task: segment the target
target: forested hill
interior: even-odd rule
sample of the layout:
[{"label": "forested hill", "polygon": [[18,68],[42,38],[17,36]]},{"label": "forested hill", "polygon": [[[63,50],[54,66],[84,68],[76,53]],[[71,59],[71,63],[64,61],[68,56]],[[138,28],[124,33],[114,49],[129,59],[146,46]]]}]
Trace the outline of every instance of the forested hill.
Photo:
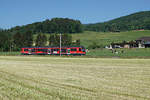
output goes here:
[{"label": "forested hill", "polygon": [[12,32],[12,33],[16,33],[18,32],[23,33],[30,30],[31,32],[35,34],[38,33],[80,33],[84,31],[89,31],[106,32],[118,32],[122,31],[139,30],[143,29],[148,30],[150,30],[150,11],[142,11],[144,12],[140,12],[125,16],[112,20],[106,22],[93,24],[89,24],[83,25],[79,20],[75,20],[67,18],[54,18],[50,20],[48,19],[42,22],[37,22],[30,24],[21,26],[17,26],[8,30]]},{"label": "forested hill", "polygon": [[84,30],[89,31],[95,31],[108,32],[106,31],[113,32],[125,31],[134,30],[139,30],[143,29],[150,30],[150,11],[142,11],[144,12],[140,12],[125,16],[112,20],[106,22],[93,24],[88,24],[84,25]]},{"label": "forested hill", "polygon": [[10,31],[14,33],[18,32],[23,33],[30,30],[31,32],[35,34],[40,32],[41,33],[80,33],[84,30],[82,30],[83,28],[81,22],[79,20],[75,20],[66,18],[54,18],[50,20],[48,19],[42,22],[38,22],[22,26],[17,26],[15,27],[10,29]]}]

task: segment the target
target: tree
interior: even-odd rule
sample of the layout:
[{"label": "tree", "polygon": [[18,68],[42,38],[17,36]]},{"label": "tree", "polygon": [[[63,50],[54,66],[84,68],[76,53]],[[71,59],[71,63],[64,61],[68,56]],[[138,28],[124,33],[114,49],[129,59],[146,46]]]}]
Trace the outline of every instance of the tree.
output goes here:
[{"label": "tree", "polygon": [[80,46],[80,39],[77,39],[76,41],[76,45]]},{"label": "tree", "polygon": [[12,45],[11,43],[12,37],[11,39],[11,34],[9,32],[5,31],[1,31],[0,34],[0,51],[9,51]]},{"label": "tree", "polygon": [[89,49],[94,49],[102,47],[96,43],[98,42],[94,41],[93,41],[91,45],[88,46]]},{"label": "tree", "polygon": [[20,32],[17,32],[13,37],[13,45],[15,50],[20,50],[20,49],[23,45],[24,44],[23,41],[24,43],[23,39],[24,41],[23,36]]},{"label": "tree", "polygon": [[66,33],[65,33],[63,34],[62,35],[62,46],[70,46],[72,43],[72,36]]},{"label": "tree", "polygon": [[0,28],[0,32],[4,31],[2,30],[4,29]]},{"label": "tree", "polygon": [[28,31],[24,33],[23,36],[23,46],[30,47],[33,45],[33,35],[31,31]]},{"label": "tree", "polygon": [[36,46],[46,46],[47,40],[47,38],[45,34],[40,33],[39,35],[38,33],[38,35],[35,42],[36,42]]},{"label": "tree", "polygon": [[55,42],[54,38],[54,34],[50,34],[49,41],[49,46],[53,46],[54,44],[54,40]]},{"label": "tree", "polygon": [[77,33],[82,32],[82,25],[80,21],[67,18],[54,18],[50,20],[48,19],[46,19],[46,20],[42,22],[38,22],[30,24],[23,26],[17,26],[13,28],[11,28],[11,31],[14,32],[21,32],[23,33],[29,30],[35,33],[41,33],[39,32],[46,33]]},{"label": "tree", "polygon": [[[59,46],[60,42],[60,34],[58,34],[54,33],[56,34],[51,34],[49,38],[49,45],[52,46]],[[61,40],[62,46],[70,46],[72,43],[72,36],[68,34],[64,33],[63,35],[62,33],[62,42]]]},{"label": "tree", "polygon": [[60,39],[59,35],[55,33],[56,34],[51,34],[49,38],[49,45],[52,46],[59,46],[60,40]]}]

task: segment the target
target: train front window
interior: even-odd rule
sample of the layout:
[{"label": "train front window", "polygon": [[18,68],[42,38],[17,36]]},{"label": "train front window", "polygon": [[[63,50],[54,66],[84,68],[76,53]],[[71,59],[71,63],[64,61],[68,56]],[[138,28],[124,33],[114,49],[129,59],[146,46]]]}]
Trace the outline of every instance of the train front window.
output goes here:
[{"label": "train front window", "polygon": [[81,51],[81,48],[79,48],[79,51]]},{"label": "train front window", "polygon": [[85,49],[82,49],[83,52],[85,52]]}]

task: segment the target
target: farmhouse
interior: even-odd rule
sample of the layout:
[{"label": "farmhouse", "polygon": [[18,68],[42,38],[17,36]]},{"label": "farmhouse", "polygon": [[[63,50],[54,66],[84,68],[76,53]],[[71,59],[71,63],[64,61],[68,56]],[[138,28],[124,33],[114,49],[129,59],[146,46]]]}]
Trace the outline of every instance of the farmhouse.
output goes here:
[{"label": "farmhouse", "polygon": [[138,43],[136,41],[132,41],[126,42],[128,41],[124,41],[120,43],[111,43],[112,48],[134,48],[138,47]]},{"label": "farmhouse", "polygon": [[142,37],[136,40],[138,43],[139,44],[141,44],[141,47],[149,48],[150,46],[150,37]]},{"label": "farmhouse", "polygon": [[114,48],[150,48],[150,37],[142,37],[140,38],[136,39],[138,40],[130,41],[126,42],[128,41],[124,41],[119,43],[111,43],[111,47]]}]

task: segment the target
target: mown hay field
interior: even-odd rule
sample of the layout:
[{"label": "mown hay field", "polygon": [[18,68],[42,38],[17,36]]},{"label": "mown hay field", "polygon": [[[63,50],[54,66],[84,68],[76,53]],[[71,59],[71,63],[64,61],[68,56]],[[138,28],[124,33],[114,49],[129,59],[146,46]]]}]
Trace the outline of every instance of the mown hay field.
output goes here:
[{"label": "mown hay field", "polygon": [[25,56],[0,56],[0,100],[150,100],[150,59],[122,59],[114,58],[116,59],[108,58],[79,58],[57,57],[47,57]]}]

